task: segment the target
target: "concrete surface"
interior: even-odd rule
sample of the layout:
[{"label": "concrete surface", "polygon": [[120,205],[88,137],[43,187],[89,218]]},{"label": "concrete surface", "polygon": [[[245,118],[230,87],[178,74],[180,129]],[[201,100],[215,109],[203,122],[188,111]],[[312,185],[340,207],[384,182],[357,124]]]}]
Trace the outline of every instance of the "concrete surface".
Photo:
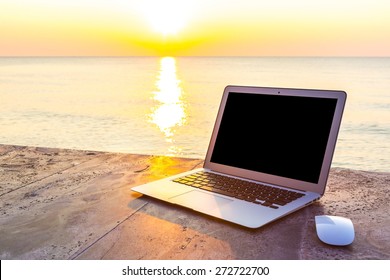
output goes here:
[{"label": "concrete surface", "polygon": [[[0,145],[0,259],[291,259],[390,259],[390,208],[389,197],[390,173],[380,173],[334,168],[331,171],[326,194],[322,199],[312,205],[257,230],[251,230],[133,193],[129,187],[202,166],[202,160],[101,152]],[[335,247],[323,244],[315,234],[314,215],[340,215],[350,218],[354,223],[356,234],[354,243],[345,247]]]}]

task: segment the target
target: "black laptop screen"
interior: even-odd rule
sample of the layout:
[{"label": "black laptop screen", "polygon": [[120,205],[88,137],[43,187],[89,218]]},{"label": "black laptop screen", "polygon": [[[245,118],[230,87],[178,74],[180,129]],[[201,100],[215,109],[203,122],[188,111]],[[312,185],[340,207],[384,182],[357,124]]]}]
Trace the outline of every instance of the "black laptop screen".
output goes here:
[{"label": "black laptop screen", "polygon": [[289,178],[314,183],[318,182],[337,101],[337,99],[272,95],[235,93],[231,92],[228,97],[211,158],[211,162]]}]

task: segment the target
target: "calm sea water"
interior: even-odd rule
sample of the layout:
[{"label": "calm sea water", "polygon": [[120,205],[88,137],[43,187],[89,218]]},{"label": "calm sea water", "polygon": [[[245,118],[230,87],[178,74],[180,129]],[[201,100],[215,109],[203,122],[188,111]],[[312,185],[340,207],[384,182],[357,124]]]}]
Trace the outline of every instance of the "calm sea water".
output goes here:
[{"label": "calm sea water", "polygon": [[289,87],[345,90],[349,94],[334,159],[333,166],[380,171],[390,171],[390,58],[264,58],[242,57],[189,57],[167,58],[149,57],[93,58],[4,58],[0,59],[0,143],[7,144],[68,148],[203,158],[206,152],[223,89],[228,84]]}]

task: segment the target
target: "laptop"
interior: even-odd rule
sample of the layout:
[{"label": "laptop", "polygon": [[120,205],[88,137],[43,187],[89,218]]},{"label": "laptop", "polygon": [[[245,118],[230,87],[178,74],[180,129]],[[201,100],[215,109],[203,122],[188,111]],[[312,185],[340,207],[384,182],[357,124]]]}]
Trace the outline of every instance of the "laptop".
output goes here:
[{"label": "laptop", "polygon": [[222,98],[203,167],[132,188],[136,192],[187,208],[249,228],[258,228],[300,209],[319,199],[324,194],[346,99],[345,91],[331,90],[297,89],[241,86],[229,86],[224,89]]}]

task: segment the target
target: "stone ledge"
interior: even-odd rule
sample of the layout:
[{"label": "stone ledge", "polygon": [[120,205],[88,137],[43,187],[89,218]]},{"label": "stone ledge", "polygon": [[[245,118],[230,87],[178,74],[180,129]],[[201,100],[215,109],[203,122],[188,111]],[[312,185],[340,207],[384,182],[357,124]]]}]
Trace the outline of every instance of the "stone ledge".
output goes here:
[{"label": "stone ledge", "polygon": [[[389,197],[390,173],[369,172],[332,167],[325,196],[312,205],[257,230],[250,230],[159,201],[133,193],[130,187],[202,166],[203,160],[144,155],[0,145],[0,259],[390,259],[390,210]],[[315,231],[314,216],[323,214],[346,216],[354,222],[356,234],[354,243],[345,247],[334,247],[323,244],[317,237]]]}]

